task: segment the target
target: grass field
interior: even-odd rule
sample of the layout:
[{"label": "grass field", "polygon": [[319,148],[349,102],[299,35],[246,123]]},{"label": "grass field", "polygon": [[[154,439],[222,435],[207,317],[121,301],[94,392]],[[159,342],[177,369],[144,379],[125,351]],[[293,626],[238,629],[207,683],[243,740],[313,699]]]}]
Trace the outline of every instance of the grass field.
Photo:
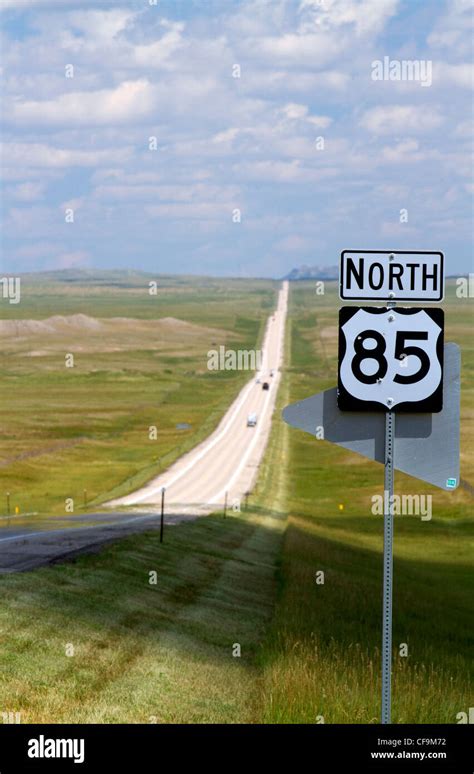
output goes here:
[{"label": "grass field", "polygon": [[[0,636],[1,644],[0,710],[21,713],[22,722],[189,722],[346,723],[379,722],[382,553],[382,518],[371,514],[371,496],[382,491],[382,467],[286,426],[276,415],[266,456],[248,512],[224,520],[219,514],[167,530],[165,544],[160,546],[155,532],[124,540],[96,555],[78,558],[75,562],[15,576],[1,576]],[[472,706],[472,560],[473,538],[472,500],[467,487],[448,494],[396,473],[397,492],[433,494],[433,518],[428,522],[414,516],[395,517],[395,552],[393,721],[397,722],[456,723],[456,715]],[[336,377],[335,328],[339,304],[334,287],[328,286],[325,296],[315,296],[313,283],[292,284],[285,370],[278,400],[280,407],[333,385]],[[450,287],[447,304],[448,339],[460,342],[463,352],[463,478],[472,483],[473,347],[469,336],[472,314],[469,302],[456,300]],[[210,325],[205,309],[191,321]],[[316,585],[315,574],[324,570],[325,585]],[[267,289],[259,303],[262,314],[271,290]],[[398,656],[400,643],[408,644],[408,656]],[[149,585],[149,572],[157,571],[157,585]],[[236,643],[241,646],[241,657],[234,656]],[[74,311],[90,314],[85,306]],[[126,481],[126,460],[121,475]]]},{"label": "grass field", "polygon": [[[280,593],[261,661],[265,679],[263,719],[267,722],[345,722],[378,722],[380,693],[381,601],[383,518],[371,514],[371,496],[383,491],[383,471],[380,465],[276,422],[265,464],[267,475],[278,460],[278,477],[285,494],[272,504],[273,479],[267,484],[263,470],[258,501],[262,513],[285,514],[288,519],[279,572]],[[433,519],[422,521],[419,515],[395,517],[395,548],[393,722],[456,723],[456,714],[472,706],[473,622],[474,580],[472,570],[474,525],[471,494],[464,487],[448,494],[396,472],[396,493],[433,495]],[[335,385],[337,366],[337,311],[340,304],[330,284],[324,296],[315,295],[314,283],[300,283],[292,288],[287,360],[288,364],[280,396],[281,406]],[[473,485],[474,348],[472,338],[472,302],[457,299],[451,285],[445,306],[447,321],[446,341],[455,341],[462,346],[462,476]],[[324,585],[316,585],[316,571],[324,571]],[[401,643],[408,645],[408,656],[399,656]]]},{"label": "grass field", "polygon": [[[160,545],[158,532],[121,541],[97,556],[80,557],[76,562],[19,575],[1,577],[0,631],[1,637],[0,712],[20,712],[21,722],[77,723],[254,722],[260,720],[261,675],[257,667],[256,654],[270,617],[275,594],[274,559],[278,555],[283,521],[270,517],[226,518],[214,516],[166,530],[165,543]],[[152,572],[157,572],[156,586],[149,583]]]},{"label": "grass field", "polygon": [[[269,281],[222,280],[193,278],[156,278],[143,274],[66,272],[22,277],[21,304],[1,303],[0,336],[3,352],[0,370],[0,399],[2,406],[0,442],[0,513],[7,511],[6,492],[10,493],[11,509],[26,513],[64,514],[66,498],[74,498],[75,510],[93,508],[110,498],[126,494],[141,485],[210,433],[250,373],[246,371],[207,371],[207,352],[221,345],[236,349],[254,349],[261,340],[266,320],[275,302],[275,284]],[[157,296],[149,295],[149,279],[158,281]],[[73,354],[74,367],[66,367],[66,356]],[[157,438],[150,440],[149,427],[157,427]]]}]

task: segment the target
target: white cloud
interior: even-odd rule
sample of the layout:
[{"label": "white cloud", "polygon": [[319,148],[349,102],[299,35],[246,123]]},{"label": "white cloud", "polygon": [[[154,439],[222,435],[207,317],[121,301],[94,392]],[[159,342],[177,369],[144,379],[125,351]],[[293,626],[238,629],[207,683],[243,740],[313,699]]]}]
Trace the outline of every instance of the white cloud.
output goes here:
[{"label": "white cloud", "polygon": [[[59,6],[65,7],[70,6],[77,6],[79,0],[1,0],[0,6],[0,10],[25,10],[37,8],[43,8],[47,9],[56,8]],[[97,0],[81,0],[81,5],[94,5]]]},{"label": "white cloud", "polygon": [[149,44],[136,45],[133,50],[133,56],[136,63],[139,67],[153,68],[162,66],[183,44],[183,32],[185,25],[181,22],[172,23],[162,19],[162,24],[167,30],[161,38],[154,42]]},{"label": "white cloud", "polygon": [[15,199],[19,201],[28,202],[35,201],[41,198],[45,187],[43,183],[28,181],[26,182],[20,183],[11,190],[10,195]]},{"label": "white cloud", "polygon": [[293,98],[297,95],[304,95],[310,98],[313,94],[327,91],[332,93],[345,89],[350,81],[349,73],[335,70],[305,70],[300,68],[296,70],[276,69],[264,69],[260,67],[252,72],[252,79],[243,79],[240,88],[246,93],[271,94],[280,99],[284,99],[286,95]]},{"label": "white cloud", "polygon": [[255,181],[270,181],[284,183],[300,183],[317,182],[322,181],[337,174],[337,170],[327,167],[319,169],[302,164],[298,158],[291,161],[268,160],[251,163],[239,164],[237,172],[248,180]]},{"label": "white cloud", "polygon": [[472,89],[474,82],[474,65],[471,63],[450,64],[446,62],[435,62],[433,66],[434,70],[433,77],[434,82],[444,84],[457,86],[468,89]]},{"label": "white cloud", "polygon": [[393,146],[389,146],[382,149],[382,155],[385,160],[397,163],[407,158],[407,156],[413,157],[413,153],[417,151],[419,147],[418,141],[412,139],[408,139]]},{"label": "white cloud", "polygon": [[318,128],[324,129],[329,127],[334,119],[328,116],[308,116],[307,121],[311,124]]},{"label": "white cloud", "polygon": [[435,21],[433,29],[428,38],[428,44],[434,48],[447,49],[451,55],[470,58],[472,54],[472,37],[474,30],[474,17],[471,0],[449,0],[445,6],[445,11]]},{"label": "white cloud", "polygon": [[[91,43],[100,44],[112,41],[116,35],[126,29],[128,24],[137,17],[137,14],[121,8],[116,8],[109,10],[75,11],[70,13],[67,20],[69,26],[73,28],[75,32],[79,30],[86,39],[89,46]],[[82,42],[75,35],[75,38],[78,43]]]},{"label": "white cloud", "polygon": [[[327,116],[310,115],[308,106],[306,105],[295,103],[288,103],[277,112],[281,114],[289,121],[299,121],[306,122],[318,128],[326,128],[332,123],[332,119]],[[272,125],[272,132],[274,128]]]},{"label": "white cloud", "polygon": [[114,200],[129,201],[135,200],[148,202],[152,201],[179,202],[190,202],[211,201],[220,202],[225,201],[229,202],[238,200],[240,190],[237,185],[215,185],[204,183],[184,183],[180,185],[139,185],[126,184],[98,185],[94,192],[94,198],[101,199],[109,202]]},{"label": "white cloud", "polygon": [[65,211],[66,209],[70,209],[75,211],[80,209],[84,206],[85,202],[84,198],[78,197],[61,203],[60,207],[61,211]]},{"label": "white cloud", "polygon": [[340,90],[345,89],[350,85],[351,78],[348,72],[343,72],[335,70],[327,70],[319,73],[318,78],[318,86],[328,89],[335,90]]},{"label": "white cloud", "polygon": [[292,64],[322,66],[337,57],[336,41],[332,37],[315,35],[303,35],[292,33],[287,33],[277,37],[264,37],[257,39],[254,43],[254,52],[277,61]]},{"label": "white cloud", "polygon": [[308,106],[294,103],[286,104],[282,109],[282,113],[289,119],[298,119],[306,117],[308,113]]},{"label": "white cloud", "polygon": [[75,126],[90,125],[105,125],[137,121],[150,115],[155,105],[155,95],[153,87],[147,79],[141,79],[134,81],[125,81],[115,88],[96,91],[64,93],[54,100],[36,101],[14,101],[10,106],[10,117],[15,122],[28,125],[66,125],[71,124]]},{"label": "white cloud", "polygon": [[410,164],[416,162],[420,162],[429,159],[439,158],[439,152],[436,150],[420,150],[420,146],[418,141],[413,139],[407,139],[392,146],[383,147],[381,155],[384,162],[402,164]]},{"label": "white cloud", "polygon": [[154,217],[184,220],[218,220],[223,222],[227,219],[228,223],[232,223],[232,209],[240,207],[240,202],[222,202],[209,202],[201,201],[187,204],[176,204],[150,205],[144,209],[150,216]]},{"label": "white cloud", "polygon": [[131,157],[131,149],[96,150],[92,151],[55,148],[47,145],[36,143],[5,143],[2,148],[3,162],[5,166],[40,167],[61,168],[78,166],[93,167],[97,165],[123,162]]},{"label": "white cloud", "polygon": [[365,112],[360,119],[359,124],[375,135],[384,135],[405,133],[410,134],[429,132],[443,124],[443,118],[436,109],[428,106],[420,105],[388,105],[372,108]]},{"label": "white cloud", "polygon": [[235,127],[232,127],[224,131],[219,132],[212,138],[212,142],[217,144],[224,143],[228,144],[232,142],[239,134],[239,129]]},{"label": "white cloud", "polygon": [[301,19],[300,30],[306,32],[315,28],[326,30],[351,25],[357,35],[377,34],[383,29],[389,19],[396,14],[399,0],[302,0],[300,7]]},{"label": "white cloud", "polygon": [[298,22],[295,29],[285,31],[283,23],[277,34],[268,34],[259,29],[258,35],[249,35],[246,49],[260,60],[266,60],[273,65],[275,60],[293,67],[309,65],[313,67],[321,67],[333,61],[339,63],[341,59],[341,52],[354,50],[354,37],[360,46],[360,39],[368,40],[375,39],[384,28],[391,17],[395,15],[400,0],[301,0],[298,10]]}]

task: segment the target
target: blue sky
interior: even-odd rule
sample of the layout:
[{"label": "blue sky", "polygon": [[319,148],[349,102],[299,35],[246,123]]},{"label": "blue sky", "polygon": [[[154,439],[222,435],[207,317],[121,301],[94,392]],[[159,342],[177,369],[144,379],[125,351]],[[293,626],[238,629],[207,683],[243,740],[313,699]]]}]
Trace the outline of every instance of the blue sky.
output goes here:
[{"label": "blue sky", "polygon": [[[106,2],[98,0],[1,0],[2,48],[2,272],[71,268],[134,268],[158,272],[279,277],[300,264],[336,265],[342,248],[444,250],[448,274],[472,272],[472,169],[470,159],[472,131],[472,15],[470,0],[157,0]],[[373,61],[382,59],[432,62],[432,82],[372,79]],[[74,222],[64,222],[67,209],[74,211]],[[149,150],[149,137],[156,137],[157,150]],[[73,65],[73,78],[66,78],[66,65]]]}]

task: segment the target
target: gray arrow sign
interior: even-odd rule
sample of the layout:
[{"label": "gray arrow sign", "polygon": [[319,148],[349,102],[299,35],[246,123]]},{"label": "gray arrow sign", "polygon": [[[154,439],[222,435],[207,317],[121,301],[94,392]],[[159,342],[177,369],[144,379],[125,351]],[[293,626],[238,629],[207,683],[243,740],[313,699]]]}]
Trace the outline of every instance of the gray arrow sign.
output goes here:
[{"label": "gray arrow sign", "polygon": [[[395,466],[398,470],[446,490],[454,490],[459,484],[460,390],[460,348],[455,343],[447,343],[444,349],[445,364],[443,394],[443,410],[438,413],[415,413],[411,414],[397,413],[395,429]],[[283,419],[290,425],[317,436],[319,427],[323,429],[324,440],[330,441],[380,463],[384,463],[385,445],[385,412],[368,413],[340,411],[337,406],[337,389],[333,388],[288,406],[283,411]]]}]

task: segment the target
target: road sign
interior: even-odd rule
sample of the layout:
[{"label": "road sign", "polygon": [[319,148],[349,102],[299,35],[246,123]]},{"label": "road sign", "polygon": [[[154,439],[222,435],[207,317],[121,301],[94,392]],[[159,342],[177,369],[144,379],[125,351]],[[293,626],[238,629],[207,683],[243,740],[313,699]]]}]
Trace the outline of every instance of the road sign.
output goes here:
[{"label": "road sign", "polygon": [[[398,414],[395,429],[395,468],[400,471],[447,491],[456,489],[460,483],[460,349],[455,343],[446,343],[444,354],[443,407],[441,412],[432,414],[428,413]],[[332,388],[323,392],[290,405],[283,410],[283,419],[290,425],[382,464],[385,462],[385,416],[383,412],[366,413],[341,411],[337,405],[337,388]]]},{"label": "road sign", "polygon": [[384,537],[382,625],[382,686],[381,723],[391,723],[392,627],[394,500],[394,472],[396,468],[448,490],[454,490],[459,484],[459,425],[460,361],[459,348],[452,344],[446,346],[447,386],[443,389],[444,331],[444,313],[441,309],[395,308],[396,301],[441,301],[444,294],[444,254],[424,251],[401,252],[344,250],[341,255],[340,280],[340,297],[345,300],[386,300],[387,308],[345,307],[340,310],[338,387],[287,407],[282,414],[288,423],[384,463]]},{"label": "road sign", "polygon": [[368,307],[342,307],[339,314],[338,408],[342,411],[440,412],[442,407],[444,324],[444,311],[439,309]]},{"label": "road sign", "polygon": [[442,252],[412,251],[403,251],[345,250],[341,253],[340,274],[340,299],[351,300],[430,302],[441,302],[444,296],[444,257]]}]

